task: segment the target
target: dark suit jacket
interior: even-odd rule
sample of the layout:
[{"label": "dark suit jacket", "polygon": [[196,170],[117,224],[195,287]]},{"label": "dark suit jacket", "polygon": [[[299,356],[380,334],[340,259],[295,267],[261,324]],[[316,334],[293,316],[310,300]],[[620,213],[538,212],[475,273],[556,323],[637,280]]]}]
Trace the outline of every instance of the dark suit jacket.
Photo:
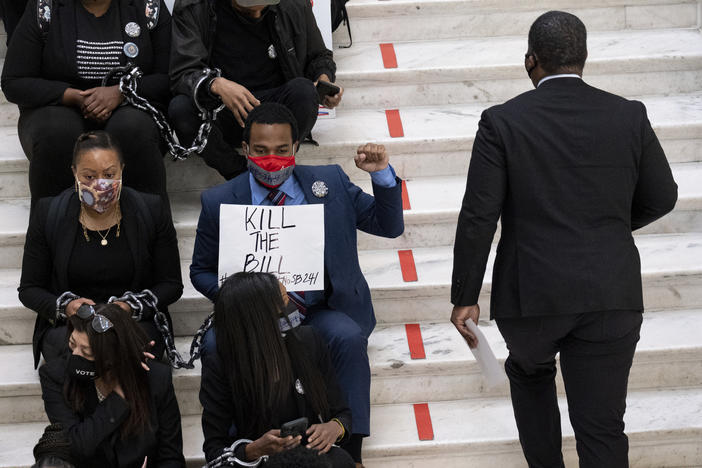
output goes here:
[{"label": "dark suit jacket", "polygon": [[139,435],[122,440],[120,432],[121,425],[129,415],[130,405],[113,391],[103,402],[99,404],[93,382],[87,383],[85,389],[85,407],[83,412],[77,413],[66,403],[63,393],[66,371],[67,357],[62,357],[42,366],[39,371],[46,414],[52,423],[61,423],[71,443],[71,454],[77,468],[141,468],[144,457],[148,456],[148,467],[159,468],[185,468],[180,414],[169,367],[159,362],[149,362],[148,382],[151,401],[151,428]]},{"label": "dark suit jacket", "polygon": [[[53,0],[50,26],[45,38],[37,23],[37,1],[30,1],[12,37],[2,71],[2,89],[8,100],[23,108],[33,108],[60,103],[64,91],[69,87],[85,89],[86,85],[77,75],[75,8],[81,4],[78,0]],[[139,66],[144,75],[139,84],[139,94],[147,99],[166,105],[170,97],[168,71],[171,40],[171,18],[163,0],[156,27],[150,31],[146,26],[145,0],[116,0],[119,11],[123,43],[132,42],[138,46],[140,52],[135,59],[129,59],[122,53],[119,61],[123,66],[129,60]],[[124,28],[128,22],[135,22],[142,28],[139,37],[129,37]]]},{"label": "dark suit jacket", "polygon": [[[205,439],[203,446],[206,460],[210,461],[220,456],[224,448],[230,447],[236,440],[244,438],[255,440],[264,434],[249,434],[237,429],[235,405],[244,405],[248,404],[241,397],[233,394],[227,366],[223,364],[217,352],[209,354],[203,349],[202,362],[202,376],[199,397],[203,407],[202,426]],[[301,326],[296,329],[299,339],[308,346],[309,357],[315,364],[326,384],[327,398],[331,418],[338,418],[345,428],[344,441],[352,432],[351,412],[337,381],[326,344],[311,326]],[[307,417],[310,425],[319,423],[318,419],[313,410],[305,401],[303,405],[297,400],[292,407],[284,407],[275,412],[275,416],[286,419],[279,422],[281,424],[300,417]],[[287,419],[284,415],[297,415]],[[211,347],[216,350],[216,343]],[[280,427],[272,427],[268,429],[277,429]],[[240,421],[238,427],[242,426]]]},{"label": "dark suit jacket", "polygon": [[[47,218],[53,197],[41,199],[33,209],[26,237],[19,290],[19,297],[24,306],[38,313],[33,338],[35,368],[38,363],[42,338],[46,330],[55,324],[56,310],[56,299],[64,292],[72,290],[68,280],[68,265],[79,224],[80,201],[74,192],[71,197],[64,213],[59,213],[58,227],[53,234],[48,234]],[[168,205],[157,195],[141,193],[124,186],[121,193],[121,209],[124,222],[122,231],[126,236],[132,255],[135,273],[131,285],[131,291],[138,292],[149,288],[158,297],[160,310],[167,313],[166,307],[180,298],[183,289],[177,240]],[[141,213],[137,204],[137,197],[141,198],[150,214]],[[126,291],[114,291],[110,295],[120,296]],[[144,216],[150,216],[151,221],[144,220]]]},{"label": "dark suit jacket", "polygon": [[677,200],[677,188],[664,153],[650,125],[644,105],[596,89],[576,78],[560,78],[543,82],[540,87],[485,111],[482,115],[473,148],[465,196],[459,217],[454,252],[454,265],[451,300],[456,305],[472,305],[477,303],[496,224],[501,215],[502,230],[494,267],[491,300],[492,318],[566,314],[620,309],[643,310],[639,255],[631,231],[641,228],[672,210]]},{"label": "dark suit jacket", "polygon": [[[357,248],[357,229],[379,236],[394,237],[401,235],[404,230],[400,183],[391,189],[373,185],[374,197],[367,194],[351,182],[339,166],[295,166],[294,174],[304,191],[308,204],[324,203],[325,241],[325,272],[329,282],[326,286],[326,306],[335,310],[343,311],[356,321],[367,336],[374,329],[375,321],[369,288],[359,266]],[[190,274],[192,282],[196,289],[214,302],[218,291],[219,211],[220,204],[251,204],[251,194],[248,171],[235,178],[203,192],[201,197],[202,209],[199,219]],[[314,181],[324,181],[328,187],[328,195],[321,199],[313,195],[311,188]]]}]

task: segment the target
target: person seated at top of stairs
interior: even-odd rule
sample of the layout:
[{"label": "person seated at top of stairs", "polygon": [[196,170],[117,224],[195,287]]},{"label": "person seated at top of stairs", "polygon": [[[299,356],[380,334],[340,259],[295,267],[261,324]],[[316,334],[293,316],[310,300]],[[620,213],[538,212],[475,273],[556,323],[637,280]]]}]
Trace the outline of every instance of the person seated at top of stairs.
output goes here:
[{"label": "person seated at top of stairs", "polygon": [[139,81],[139,93],[153,103],[165,107],[170,97],[168,82],[168,64],[171,41],[171,18],[167,8],[148,9],[154,0],[32,0],[18,24],[7,52],[2,73],[2,90],[9,101],[18,105],[20,112],[18,131],[20,142],[29,163],[29,185],[33,207],[40,198],[57,195],[72,184],[71,161],[73,145],[80,134],[92,130],[104,129],[111,133],[121,148],[127,167],[124,177],[125,185],[144,192],[166,195],[166,178],[159,130],[149,114],[126,104],[118,84],[102,82],[111,70],[131,62],[138,66],[144,74]]},{"label": "person seated at top of stairs", "polygon": [[[248,113],[262,102],[274,102],[283,104],[295,115],[302,142],[309,135],[317,119],[319,99],[315,84],[319,81],[334,82],[336,69],[332,52],[326,48],[308,0],[176,0],[174,8],[173,44],[170,70],[172,91],[175,96],[169,107],[169,117],[180,141],[193,141],[202,122],[195,101],[223,103],[226,107],[217,116],[206,146],[201,154],[205,162],[228,180],[246,170],[246,158],[236,153],[240,146],[244,123]],[[322,104],[332,109],[340,103],[343,91],[340,87],[338,94],[324,97]],[[206,68],[219,68],[222,75],[201,83],[202,71]]]},{"label": "person seated at top of stairs", "polygon": [[[301,166],[295,164],[295,153],[299,145],[297,125],[294,116],[285,106],[275,103],[264,103],[252,110],[247,119],[241,148],[248,157],[249,170],[231,180],[203,192],[201,196],[202,208],[198,223],[190,273],[192,283],[197,290],[214,302],[219,290],[220,205],[225,204],[279,206],[322,204],[324,209],[324,290],[306,292],[302,298],[299,294],[291,294],[304,324],[313,326],[327,342],[340,384],[351,408],[353,420],[353,433],[347,447],[356,462],[360,464],[362,439],[370,433],[370,370],[367,351],[367,340],[376,323],[369,287],[360,269],[357,247],[357,229],[375,235],[393,238],[404,232],[401,187],[401,182],[390,165],[388,154],[382,145],[367,144],[358,148],[355,161],[357,167],[371,174],[374,196],[365,193],[353,183],[338,165],[320,166]],[[202,343],[203,355],[213,348],[208,342],[214,333],[210,330],[204,337]]]},{"label": "person seated at top of stairs", "polygon": [[[215,304],[213,352],[203,353],[200,398],[203,407],[202,424],[205,439],[203,448],[208,462],[215,460],[230,448],[234,457],[244,462],[262,461],[268,456],[302,445],[329,468],[354,468],[354,462],[350,455],[334,444],[342,445],[350,439],[352,423],[350,410],[337,381],[326,344],[313,327],[305,326],[290,328],[281,334],[280,324],[290,301],[284,286],[270,273],[240,272],[228,277],[221,287]],[[281,434],[282,425],[306,417],[300,429],[292,434]]]}]

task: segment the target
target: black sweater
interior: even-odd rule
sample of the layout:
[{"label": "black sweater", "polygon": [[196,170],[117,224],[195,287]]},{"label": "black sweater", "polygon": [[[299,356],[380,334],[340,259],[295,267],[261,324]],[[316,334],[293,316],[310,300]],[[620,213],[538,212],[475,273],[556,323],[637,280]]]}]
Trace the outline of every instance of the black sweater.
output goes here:
[{"label": "black sweater", "polygon": [[[68,88],[85,88],[78,76],[76,57],[76,45],[75,8],[80,7],[79,0],[54,0],[52,16],[47,35],[42,34],[37,22],[36,1],[30,1],[10,41],[2,73],[2,89],[8,100],[23,108],[33,108],[60,103],[64,91]],[[167,8],[162,4],[157,26],[151,30],[147,29],[144,0],[112,0],[118,2],[123,43],[133,42],[139,49],[139,53],[133,61],[145,73],[138,86],[139,94],[156,103],[167,104],[170,97],[168,71],[171,40],[171,18]],[[128,22],[137,22],[142,30],[138,37],[129,37],[123,29]],[[128,58],[122,53],[120,59],[122,66],[127,63]]]},{"label": "black sweater", "polygon": [[121,424],[128,418],[130,409],[129,403],[113,392],[102,402],[98,402],[94,385],[90,382],[85,385],[85,407],[82,413],[75,413],[62,395],[66,376],[67,357],[54,360],[40,368],[39,372],[46,414],[52,423],[61,423],[67,432],[71,445],[72,458],[78,468],[141,468],[144,458],[148,456],[148,468],[185,468],[180,413],[173,386],[170,368],[158,362],[149,362],[150,370],[147,374],[150,394],[151,427],[143,433],[123,440],[120,433]]},{"label": "black sweater", "polygon": [[[223,450],[233,444],[236,440],[244,438],[255,440],[264,434],[244,434],[236,429],[235,412],[235,405],[247,405],[248,403],[233,395],[226,369],[222,364],[219,356],[216,352],[212,354],[202,354],[202,373],[200,393],[200,401],[203,407],[202,426],[205,439],[203,446],[207,462],[221,455]],[[311,326],[301,326],[297,329],[301,340],[307,344],[308,357],[315,362],[327,387],[327,395],[331,417],[339,419],[345,429],[345,439],[351,432],[351,413],[337,380],[329,355],[327,345]],[[304,416],[308,418],[310,426],[319,422],[311,407],[305,402],[304,414],[300,414],[297,401],[294,397],[287,406],[276,411],[280,415],[295,414],[295,418]]]}]

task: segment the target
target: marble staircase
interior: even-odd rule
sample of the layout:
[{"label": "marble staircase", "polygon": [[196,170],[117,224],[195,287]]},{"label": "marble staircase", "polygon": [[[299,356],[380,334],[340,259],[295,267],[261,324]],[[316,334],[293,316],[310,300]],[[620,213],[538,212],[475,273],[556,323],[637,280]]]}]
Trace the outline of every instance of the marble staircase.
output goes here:
[{"label": "marble staircase", "polygon": [[[405,211],[406,233],[395,241],[359,235],[360,262],[372,290],[378,325],[368,344],[372,371],[372,435],[365,443],[365,464],[369,467],[524,467],[506,386],[488,391],[471,353],[448,321],[452,244],[472,144],[481,110],[531,88],[522,67],[528,27],[539,14],[550,9],[564,9],[579,15],[589,28],[589,56],[584,79],[601,88],[643,101],[673,168],[680,196],[675,212],[634,235],[641,254],[646,308],[642,334],[632,370],[627,421],[633,467],[702,467],[702,139],[702,1],[698,0],[414,0],[350,0],[348,6],[354,40],[352,49],[335,49],[339,82],[347,89],[336,119],[319,121],[312,134],[321,146],[303,145],[298,161],[307,164],[340,164],[363,189],[370,190],[368,176],[353,166],[354,147],[367,141],[382,142],[390,151],[392,164],[406,181],[411,209]],[[27,164],[16,135],[17,108],[0,97],[0,468],[31,466],[31,450],[46,423],[37,374],[33,371],[30,345],[34,314],[19,303],[16,292],[28,214]],[[198,160],[167,164],[169,189],[179,241],[185,287],[183,298],[171,308],[179,349],[186,351],[190,337],[212,307],[192,288],[187,273],[199,208],[199,191],[222,180]],[[186,457],[190,466],[202,465],[198,370],[173,373],[183,418]],[[499,360],[507,356],[504,342],[488,316],[491,260],[481,298],[483,329]],[[420,442],[412,404],[429,403],[435,439]],[[427,358],[412,360],[404,326],[419,322]],[[564,451],[567,467],[578,466],[561,383]],[[398,249],[412,249],[419,281],[403,282],[398,259]],[[385,110],[399,109],[405,136],[390,137]],[[392,42],[399,67],[385,69],[378,44]],[[335,35],[335,43],[346,43],[346,31],[342,27]]]}]

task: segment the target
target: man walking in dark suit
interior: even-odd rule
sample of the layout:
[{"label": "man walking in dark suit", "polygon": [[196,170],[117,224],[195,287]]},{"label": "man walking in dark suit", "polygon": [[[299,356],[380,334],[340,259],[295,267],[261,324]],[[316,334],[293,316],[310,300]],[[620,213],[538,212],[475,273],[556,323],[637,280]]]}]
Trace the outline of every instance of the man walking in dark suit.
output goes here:
[{"label": "man walking in dark suit", "polygon": [[530,467],[562,467],[560,418],[555,385],[555,357],[558,352],[581,467],[628,467],[628,441],[623,429],[628,377],[640,331],[643,307],[640,260],[631,232],[650,223],[672,210],[677,199],[677,188],[664,153],[652,129],[643,104],[618,97],[587,85],[581,78],[587,54],[585,25],[575,16],[553,10],[539,17],[530,28],[524,66],[536,89],[483,112],[472,152],[465,195],[459,218],[455,244],[451,299],[454,305],[451,320],[472,347],[477,339],[464,325],[467,318],[478,322],[480,311],[477,304],[490,248],[500,215],[502,230],[494,266],[491,297],[491,318],[495,319],[510,352],[505,367],[510,382],[512,402],[523,451]]},{"label": "man walking in dark suit", "polygon": [[[345,447],[360,466],[362,438],[369,435],[370,401],[370,371],[367,353],[367,339],[376,324],[369,288],[360,269],[357,250],[357,229],[379,236],[394,237],[401,235],[404,229],[401,195],[401,182],[390,165],[388,156],[383,145],[367,144],[358,148],[355,161],[357,167],[369,173],[373,183],[373,197],[353,184],[338,165],[320,166],[295,165],[295,153],[299,145],[298,131],[294,116],[284,105],[264,102],[249,113],[243,135],[243,149],[248,159],[248,170],[235,178],[201,193],[202,209],[198,224],[190,275],[193,286],[214,302],[219,289],[218,276],[220,204],[269,205],[291,205],[324,204],[324,259],[325,289],[321,291],[308,291],[301,297],[293,295],[290,299],[297,304],[305,324],[315,327],[327,341],[338,378],[352,412],[352,436]],[[214,333],[210,330],[203,341],[202,356],[204,361],[214,349]]]}]

